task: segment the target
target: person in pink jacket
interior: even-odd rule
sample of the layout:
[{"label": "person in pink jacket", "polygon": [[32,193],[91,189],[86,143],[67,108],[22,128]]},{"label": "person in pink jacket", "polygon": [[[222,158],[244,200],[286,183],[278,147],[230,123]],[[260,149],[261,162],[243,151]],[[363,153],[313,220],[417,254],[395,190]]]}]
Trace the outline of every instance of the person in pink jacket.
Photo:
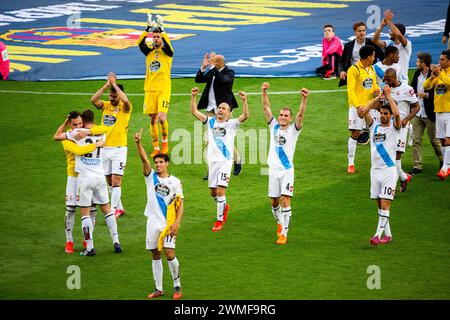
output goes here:
[{"label": "person in pink jacket", "polygon": [[7,49],[5,45],[1,42],[0,43],[0,80],[7,80],[9,73],[10,63],[9,61]]},{"label": "person in pink jacket", "polygon": [[323,48],[322,55],[322,66],[316,69],[316,72],[321,75],[323,80],[335,79],[336,77],[337,66],[343,51],[342,46],[341,40],[335,34],[334,28],[331,24],[324,25],[324,37],[322,41]]}]

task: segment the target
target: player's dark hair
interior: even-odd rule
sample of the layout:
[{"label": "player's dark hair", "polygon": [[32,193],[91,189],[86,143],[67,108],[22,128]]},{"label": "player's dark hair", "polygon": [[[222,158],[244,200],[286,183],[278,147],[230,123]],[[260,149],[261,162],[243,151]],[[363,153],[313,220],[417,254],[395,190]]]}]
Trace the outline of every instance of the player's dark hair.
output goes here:
[{"label": "player's dark hair", "polygon": [[390,45],[385,48],[385,56],[390,56],[388,55],[393,54],[399,51],[397,47],[396,46]]},{"label": "player's dark hair", "polygon": [[417,58],[429,68],[432,62],[432,58],[430,54],[425,52],[420,52],[417,54]]},{"label": "player's dark hair", "polygon": [[365,59],[374,54],[375,52],[375,48],[371,45],[363,45],[359,51],[360,57],[361,59]]},{"label": "player's dark hair", "polygon": [[94,123],[94,112],[92,110],[86,109],[81,115],[82,118],[84,122],[89,123]]},{"label": "player's dark hair", "polygon": [[362,21],[360,21],[353,24],[353,30],[356,31],[358,27],[363,26],[365,27],[366,26],[364,22]]},{"label": "player's dark hair", "polygon": [[332,28],[333,33],[335,30],[335,29],[331,24],[327,24],[325,25],[324,25],[323,29],[328,28]]},{"label": "player's dark hair", "polygon": [[443,50],[441,54],[446,56],[448,60],[449,59],[450,61],[450,50]]},{"label": "player's dark hair", "polygon": [[389,111],[391,114],[393,113],[391,107],[389,103],[385,104],[383,104],[380,108],[380,112],[381,110],[381,109],[385,109]]},{"label": "player's dark hair", "polygon": [[77,111],[72,111],[69,113],[68,120],[72,120],[77,118],[81,116],[81,114]]},{"label": "player's dark hair", "polygon": [[397,77],[397,73],[395,69],[393,68],[388,68],[387,70],[386,68],[385,75],[391,75],[395,78]]},{"label": "player's dark hair", "polygon": [[394,24],[399,30],[402,35],[404,36],[406,32],[406,29],[405,25],[399,23],[395,23],[397,24]]},{"label": "player's dark hair", "polygon": [[157,158],[161,158],[165,161],[163,162],[169,162],[169,160],[170,160],[168,155],[167,154],[160,153],[156,154],[153,158],[154,162]]},{"label": "player's dark hair", "polygon": [[[122,84],[117,84],[117,85],[120,89],[123,93],[124,92],[124,88]],[[111,92],[116,93],[116,89],[113,87],[110,88]]]}]

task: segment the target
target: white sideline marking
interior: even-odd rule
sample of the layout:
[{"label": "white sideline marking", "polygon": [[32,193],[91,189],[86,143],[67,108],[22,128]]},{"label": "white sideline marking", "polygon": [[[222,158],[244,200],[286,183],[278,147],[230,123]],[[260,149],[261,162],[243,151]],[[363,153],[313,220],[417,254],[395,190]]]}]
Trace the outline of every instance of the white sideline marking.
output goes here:
[{"label": "white sideline marking", "polygon": [[[44,91],[46,92],[36,91],[29,91],[7,90],[0,90],[0,93],[26,94],[30,94],[53,95],[61,95],[84,96],[92,96],[95,92],[90,93],[80,92],[52,92]],[[272,91],[267,91],[271,95],[281,95],[300,94],[300,91],[282,91],[278,92]],[[311,90],[310,93],[329,93],[342,92],[346,92],[346,90],[338,89],[333,90]],[[172,96],[191,96],[191,93],[173,93]],[[144,96],[144,93],[126,93],[127,96]],[[261,92],[247,92],[247,95],[261,95]]]}]

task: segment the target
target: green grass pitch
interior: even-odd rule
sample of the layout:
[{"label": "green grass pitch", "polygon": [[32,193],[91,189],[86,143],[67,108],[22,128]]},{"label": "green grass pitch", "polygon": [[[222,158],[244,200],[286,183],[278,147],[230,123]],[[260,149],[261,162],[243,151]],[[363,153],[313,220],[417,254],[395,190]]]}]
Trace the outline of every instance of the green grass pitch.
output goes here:
[{"label": "green grass pitch", "polygon": [[[391,225],[395,242],[373,249],[368,242],[376,227],[378,217],[375,203],[369,199],[370,150],[369,145],[357,147],[355,175],[347,175],[347,105],[345,92],[311,93],[295,156],[295,188],[288,245],[276,246],[276,225],[271,213],[267,190],[268,176],[260,175],[261,163],[244,165],[240,177],[232,176],[227,196],[230,207],[229,219],[222,232],[213,234],[210,230],[215,220],[215,205],[208,193],[207,183],[202,180],[206,170],[205,164],[171,165],[171,172],[183,181],[185,200],[185,214],[180,228],[177,245],[184,299],[450,299],[450,236],[450,181],[439,181],[436,176],[438,165],[425,134],[423,154],[424,172],[414,177],[406,193],[398,193],[391,209]],[[0,119],[1,141],[0,155],[2,179],[0,197],[1,224],[0,243],[0,299],[144,299],[154,287],[151,268],[151,254],[145,250],[146,218],[143,214],[146,202],[145,185],[132,135],[144,127],[146,150],[151,151],[147,117],[142,114],[143,95],[130,95],[134,108],[130,123],[127,171],[123,180],[122,198],[127,214],[117,221],[124,253],[119,255],[114,254],[108,231],[100,212],[95,231],[96,258],[65,254],[64,249],[65,237],[64,230],[66,162],[61,144],[52,140],[53,133],[70,110],[91,108],[88,95],[65,95],[12,93],[5,90],[57,92],[94,93],[104,81],[84,81],[80,82],[0,82],[0,96],[2,115]],[[192,132],[196,121],[190,113],[190,97],[173,95],[169,114],[170,132],[180,127]],[[268,79],[271,84],[270,92],[299,90],[302,86],[314,90],[337,90],[336,81],[323,81],[316,78]],[[241,129],[266,129],[260,95],[249,95],[250,118]],[[281,106],[290,105],[296,110],[300,100],[299,94],[271,94],[272,109],[277,113]],[[263,79],[241,78],[235,80],[234,91],[259,92]],[[68,290],[66,283],[68,277],[67,268],[72,265],[79,266],[81,271],[81,290]],[[366,283],[370,275],[367,270],[372,264],[380,267],[381,289],[369,290]],[[172,93],[189,93],[194,84],[193,79],[174,79]],[[127,93],[142,93],[142,80],[122,81]],[[74,232],[75,250],[80,251],[82,238],[78,211]],[[172,283],[167,264],[164,258],[164,288],[171,293]],[[411,147],[407,147],[403,162],[405,172],[412,167]],[[100,113],[96,111],[96,122],[100,122]],[[172,299],[168,293],[163,299]]]}]

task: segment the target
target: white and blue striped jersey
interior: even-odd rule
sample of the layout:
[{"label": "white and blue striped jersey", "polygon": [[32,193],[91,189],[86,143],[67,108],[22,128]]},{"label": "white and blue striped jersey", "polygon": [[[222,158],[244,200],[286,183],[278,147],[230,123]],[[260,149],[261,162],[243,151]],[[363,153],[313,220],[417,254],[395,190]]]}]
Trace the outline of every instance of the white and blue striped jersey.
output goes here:
[{"label": "white and blue striped jersey", "polygon": [[374,120],[370,128],[371,157],[372,168],[377,169],[381,169],[391,167],[395,167],[396,149],[400,133],[399,129],[395,128],[392,120],[390,125],[386,127],[381,126],[381,122],[375,121]]},{"label": "white and blue striped jersey", "polygon": [[215,117],[208,117],[205,124],[207,129],[208,135],[208,139],[207,156],[208,162],[214,162],[231,161],[233,160],[234,144],[234,140],[236,133],[237,129],[241,123],[238,119],[230,119],[226,121],[222,122],[218,122]]},{"label": "white and blue striped jersey", "polygon": [[393,63],[393,64],[389,66],[384,64],[380,61],[373,66],[373,67],[376,73],[378,87],[383,88],[384,85],[383,80],[384,74],[387,69],[392,68],[396,71],[396,73],[398,81],[404,81],[403,76],[401,71],[401,67],[399,63]]},{"label": "white and blue striped jersey", "polygon": [[183,199],[183,194],[181,182],[179,179],[174,176],[170,175],[166,178],[162,178],[158,176],[155,170],[152,169],[149,175],[145,177],[147,192],[147,202],[144,215],[156,222],[157,221],[164,225],[166,224],[167,208],[174,200],[178,193]]},{"label": "white and blue striped jersey", "polygon": [[413,88],[406,83],[406,81],[402,81],[398,87],[391,87],[391,96],[395,101],[398,107],[401,119],[403,120],[409,114],[411,109],[411,105],[419,102],[417,97]]},{"label": "white and blue striped jersey", "polygon": [[295,123],[288,126],[288,129],[282,130],[278,121],[273,118],[269,121],[270,135],[270,142],[268,158],[267,162],[270,169],[276,169],[285,170],[290,169],[294,167],[293,162],[293,158],[295,151],[297,140],[300,133],[301,129],[296,128]]}]

